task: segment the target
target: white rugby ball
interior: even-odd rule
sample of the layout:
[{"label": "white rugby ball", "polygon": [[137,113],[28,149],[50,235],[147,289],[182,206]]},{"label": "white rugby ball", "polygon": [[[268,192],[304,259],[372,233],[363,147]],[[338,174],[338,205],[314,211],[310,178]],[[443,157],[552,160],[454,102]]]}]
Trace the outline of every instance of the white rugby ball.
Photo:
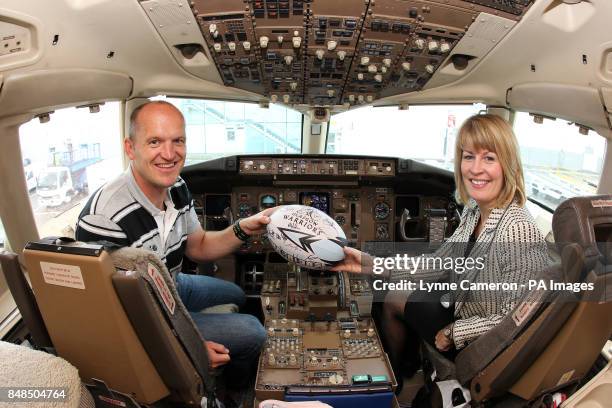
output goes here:
[{"label": "white rugby ball", "polygon": [[270,216],[271,220],[267,227],[268,238],[275,250],[288,261],[309,269],[327,270],[345,258],[343,248],[347,243],[346,237],[342,229],[333,219],[323,212],[315,208],[301,205],[287,205],[280,207]]}]

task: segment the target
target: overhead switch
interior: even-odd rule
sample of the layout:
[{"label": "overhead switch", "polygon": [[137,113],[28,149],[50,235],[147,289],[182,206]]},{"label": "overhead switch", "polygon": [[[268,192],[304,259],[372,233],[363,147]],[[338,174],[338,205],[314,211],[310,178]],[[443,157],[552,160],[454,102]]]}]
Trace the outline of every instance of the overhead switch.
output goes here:
[{"label": "overhead switch", "polygon": [[251,45],[252,44],[248,41],[244,41],[242,44],[245,51],[250,51]]},{"label": "overhead switch", "polygon": [[266,48],[268,44],[269,40],[270,39],[266,36],[261,36],[259,39],[260,47],[262,48]]},{"label": "overhead switch", "polygon": [[360,64],[365,66],[366,65],[368,64],[370,60],[369,57],[365,56],[362,56],[360,60]]},{"label": "overhead switch", "polygon": [[323,59],[325,52],[324,50],[320,49],[319,49],[315,51],[315,53],[318,59],[321,60]]},{"label": "overhead switch", "polygon": [[337,52],[338,57],[342,62],[345,59],[346,55],[346,51],[341,50]]},{"label": "overhead switch", "polygon": [[292,39],[293,47],[296,48],[300,48],[301,44],[302,38],[298,36],[294,36]]},{"label": "overhead switch", "polygon": [[336,47],[337,46],[337,42],[333,40],[329,40],[327,44],[327,48],[329,51],[333,51]]},{"label": "overhead switch", "polygon": [[411,69],[411,63],[409,62],[403,62],[402,65],[402,69],[405,71],[410,71]]},{"label": "overhead switch", "polygon": [[376,73],[377,72],[377,68],[376,65],[372,64],[371,63],[368,67],[368,72],[372,73]]},{"label": "overhead switch", "polygon": [[293,61],[293,56],[289,55],[286,55],[284,58],[284,60],[287,65],[291,65],[291,64]]}]

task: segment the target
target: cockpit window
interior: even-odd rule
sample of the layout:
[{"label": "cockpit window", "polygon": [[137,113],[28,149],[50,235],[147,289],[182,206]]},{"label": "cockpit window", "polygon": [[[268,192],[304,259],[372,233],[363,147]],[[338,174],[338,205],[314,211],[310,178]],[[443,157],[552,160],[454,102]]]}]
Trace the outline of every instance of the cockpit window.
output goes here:
[{"label": "cockpit window", "polygon": [[187,149],[186,165],[193,164],[219,157],[237,154],[274,154],[301,153],[302,127],[302,114],[280,105],[271,104],[268,108],[263,108],[256,104],[208,100],[203,100],[172,98],[165,99],[176,105],[182,112],[186,119]]},{"label": "cockpit window", "polygon": [[19,128],[21,150],[24,161],[24,171],[31,204],[40,236],[72,236],[77,218],[88,196],[94,192],[104,183],[111,180],[123,170],[120,110],[120,102],[108,102],[100,106],[100,112],[92,113],[86,108],[77,109],[73,108],[60,109],[51,114],[49,123],[41,123],[37,117]]},{"label": "cockpit window", "polygon": [[524,112],[519,112],[515,115],[514,128],[521,150],[521,155],[524,168],[526,189],[529,197],[554,210],[562,201],[575,196],[595,194],[601,176],[606,148],[606,139],[591,129],[587,135],[579,134],[579,128],[572,123],[559,119],[553,120],[545,118],[541,124],[534,122],[534,117]]},{"label": "cockpit window", "polygon": [[453,170],[454,141],[459,128],[465,119],[483,109],[485,105],[475,104],[473,105],[433,105],[411,106],[406,110],[400,110],[396,107],[367,107],[349,111],[331,117],[327,140],[326,153],[344,154],[377,155],[416,159],[436,166]]}]

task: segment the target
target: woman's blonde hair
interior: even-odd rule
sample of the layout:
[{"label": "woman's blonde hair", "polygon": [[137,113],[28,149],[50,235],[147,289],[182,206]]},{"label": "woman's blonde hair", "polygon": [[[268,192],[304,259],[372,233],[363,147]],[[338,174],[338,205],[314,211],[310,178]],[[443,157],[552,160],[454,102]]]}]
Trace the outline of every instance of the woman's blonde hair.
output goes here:
[{"label": "woman's blonde hair", "polygon": [[456,199],[461,203],[467,203],[469,198],[461,170],[462,154],[465,147],[470,145],[477,150],[483,149],[496,153],[503,172],[503,184],[500,194],[494,204],[495,208],[507,207],[514,199],[521,206],[525,205],[526,198],[523,173],[517,140],[509,123],[497,115],[485,114],[471,116],[464,122],[459,130],[456,141],[455,150],[454,174],[456,186]]}]

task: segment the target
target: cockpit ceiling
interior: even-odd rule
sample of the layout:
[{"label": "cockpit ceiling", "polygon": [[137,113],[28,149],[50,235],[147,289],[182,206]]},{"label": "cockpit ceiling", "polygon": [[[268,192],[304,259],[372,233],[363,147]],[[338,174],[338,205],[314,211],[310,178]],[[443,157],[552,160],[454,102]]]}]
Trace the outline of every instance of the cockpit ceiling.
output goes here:
[{"label": "cockpit ceiling", "polygon": [[192,9],[220,75],[226,85],[263,95],[271,101],[289,104],[306,104],[311,106],[358,105],[389,96],[422,90],[437,71],[452,63],[454,70],[466,69],[470,60],[483,55],[470,55],[468,47],[461,47],[461,54],[453,55],[453,50],[480,16],[487,15],[508,20],[507,29],[515,24],[532,4],[532,0],[249,0],[193,0]]}]

